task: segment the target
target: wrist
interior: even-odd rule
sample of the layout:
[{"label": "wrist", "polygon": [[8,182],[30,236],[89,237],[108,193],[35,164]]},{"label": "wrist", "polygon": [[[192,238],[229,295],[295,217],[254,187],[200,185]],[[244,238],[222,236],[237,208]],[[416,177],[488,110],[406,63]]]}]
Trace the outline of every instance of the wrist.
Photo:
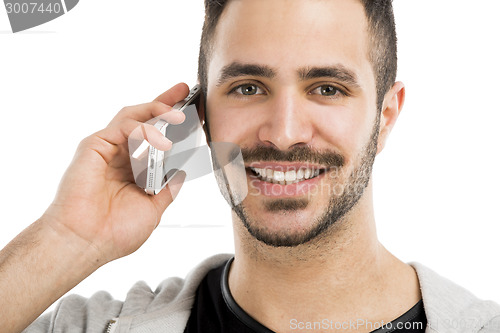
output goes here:
[{"label": "wrist", "polygon": [[[47,238],[53,244],[53,248],[62,254],[64,258],[60,258],[63,265],[59,266],[65,269],[67,273],[72,273],[78,276],[84,274],[86,277],[103,265],[108,262],[102,255],[98,246],[90,241],[84,239],[64,223],[56,216],[46,212],[42,217],[35,222],[42,231],[40,235]],[[69,266],[74,266],[72,270]]]},{"label": "wrist", "polygon": [[[90,244],[86,245],[69,232],[65,232],[59,225],[46,214],[14,238],[0,253],[0,310],[0,323],[10,331],[20,331],[28,325],[55,301],[97,269],[101,264],[95,248]],[[14,305],[11,300],[15,300]]]}]

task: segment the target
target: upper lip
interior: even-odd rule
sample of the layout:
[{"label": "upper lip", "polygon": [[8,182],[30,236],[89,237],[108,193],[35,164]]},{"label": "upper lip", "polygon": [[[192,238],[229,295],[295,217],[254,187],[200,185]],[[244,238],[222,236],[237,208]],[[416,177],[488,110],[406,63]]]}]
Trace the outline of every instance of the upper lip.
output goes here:
[{"label": "upper lip", "polygon": [[297,162],[288,163],[278,162],[252,162],[250,163],[246,163],[245,166],[246,168],[253,167],[251,168],[267,169],[271,169],[277,171],[289,171],[303,169],[328,169],[326,166],[317,164]]}]

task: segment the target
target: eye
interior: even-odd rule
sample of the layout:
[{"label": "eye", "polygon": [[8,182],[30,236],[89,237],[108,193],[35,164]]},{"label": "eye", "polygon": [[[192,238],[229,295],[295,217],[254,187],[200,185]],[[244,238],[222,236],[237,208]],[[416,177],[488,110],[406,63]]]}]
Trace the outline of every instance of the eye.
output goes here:
[{"label": "eye", "polygon": [[347,95],[342,90],[334,86],[330,85],[322,85],[318,87],[311,91],[311,94],[317,94],[328,97],[333,97],[339,94],[343,95]]},{"label": "eye", "polygon": [[254,84],[241,84],[230,91],[240,95],[250,96],[253,95],[265,94],[264,90]]}]

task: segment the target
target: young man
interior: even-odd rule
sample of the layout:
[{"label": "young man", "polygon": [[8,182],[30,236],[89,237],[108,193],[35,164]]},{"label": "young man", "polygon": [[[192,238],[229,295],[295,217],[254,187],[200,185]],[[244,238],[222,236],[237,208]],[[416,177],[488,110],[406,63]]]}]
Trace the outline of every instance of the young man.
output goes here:
[{"label": "young man", "polygon": [[[209,141],[232,142],[240,146],[247,169],[248,194],[242,204],[232,205],[236,255],[209,257],[184,280],[167,279],[154,294],[141,283],[133,287],[124,303],[113,300],[101,292],[87,300],[73,295],[63,300],[53,314],[39,318],[26,331],[30,332],[54,331],[137,332],[284,332],[307,331],[372,332],[500,332],[500,306],[481,300],[421,265],[403,263],[386,250],[377,239],[372,202],[371,170],[375,156],[382,150],[402,108],[405,92],[402,82],[396,82],[396,41],[390,1],[338,0],[253,0],[207,1],[198,76],[206,96],[206,131]],[[127,145],[128,135],[141,123],[160,115],[171,123],[183,122],[183,114],[172,111],[170,106],[187,95],[187,87],[180,83],[150,103],[124,108],[106,128],[84,139],[63,179],[58,194],[46,213],[2,250],[0,258],[2,299],[16,300],[15,304],[2,302],[0,331],[20,331],[29,325],[48,306],[101,265],[135,251],[149,237],[183,182],[178,177],[159,195],[150,198],[131,182]],[[170,143],[147,127],[149,142],[161,149],[170,149]]]}]

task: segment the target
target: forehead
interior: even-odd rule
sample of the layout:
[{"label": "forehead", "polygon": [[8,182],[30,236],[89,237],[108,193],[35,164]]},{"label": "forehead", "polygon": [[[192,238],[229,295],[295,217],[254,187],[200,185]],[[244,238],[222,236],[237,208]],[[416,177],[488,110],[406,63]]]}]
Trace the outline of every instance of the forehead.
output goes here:
[{"label": "forehead", "polygon": [[371,73],[371,67],[368,58],[368,41],[367,24],[363,7],[359,0],[231,0],[226,6],[217,26],[214,41],[214,49],[209,67],[209,77],[231,62],[263,64],[280,70],[282,75],[301,67],[340,64],[355,71],[360,77],[367,71]]}]

